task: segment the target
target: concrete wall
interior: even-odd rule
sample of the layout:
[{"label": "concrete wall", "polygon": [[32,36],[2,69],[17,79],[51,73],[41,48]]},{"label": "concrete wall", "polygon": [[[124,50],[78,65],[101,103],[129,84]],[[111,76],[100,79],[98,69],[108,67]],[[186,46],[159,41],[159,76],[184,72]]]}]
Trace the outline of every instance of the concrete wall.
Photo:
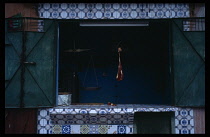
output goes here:
[{"label": "concrete wall", "polygon": [[5,18],[7,18],[17,14],[20,13],[25,17],[37,17],[35,18],[39,17],[38,14],[36,5],[32,3],[5,3]]},{"label": "concrete wall", "polygon": [[193,109],[194,115],[194,122],[195,130],[195,134],[205,134],[205,108],[195,108]]},{"label": "concrete wall", "polygon": [[[5,18],[9,18],[20,13],[22,17],[28,17],[39,18],[38,13],[37,6],[39,5],[32,3],[5,3]],[[38,31],[38,25],[39,21],[38,20],[34,20],[30,19],[31,20],[21,20],[21,22],[24,21],[26,22],[21,25],[23,27],[20,29],[27,31]],[[36,27],[35,29],[33,25],[36,25]]]}]

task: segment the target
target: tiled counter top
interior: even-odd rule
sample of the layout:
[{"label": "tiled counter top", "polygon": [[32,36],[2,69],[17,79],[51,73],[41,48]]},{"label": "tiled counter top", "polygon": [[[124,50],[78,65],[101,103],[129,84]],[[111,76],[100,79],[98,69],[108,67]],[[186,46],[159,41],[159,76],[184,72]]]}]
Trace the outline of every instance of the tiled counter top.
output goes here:
[{"label": "tiled counter top", "polygon": [[78,105],[60,106],[49,109],[50,114],[113,114],[117,113],[122,114],[140,112],[161,112],[172,111],[176,111],[179,109],[176,107],[164,105],[150,105],[132,104],[117,104],[116,106],[106,105]]}]

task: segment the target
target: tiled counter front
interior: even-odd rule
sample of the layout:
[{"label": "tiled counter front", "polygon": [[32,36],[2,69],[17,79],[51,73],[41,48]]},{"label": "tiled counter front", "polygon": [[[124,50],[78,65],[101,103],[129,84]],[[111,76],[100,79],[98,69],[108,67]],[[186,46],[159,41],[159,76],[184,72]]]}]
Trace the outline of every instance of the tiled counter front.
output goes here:
[{"label": "tiled counter front", "polygon": [[73,105],[66,107],[59,107],[44,109],[39,109],[38,114],[38,134],[133,134],[133,128],[134,112],[158,112],[175,111],[175,134],[194,134],[193,110],[188,108],[177,108],[169,106],[164,106],[142,105],[120,105],[120,104],[116,106],[100,105]]},{"label": "tiled counter front", "polygon": [[51,130],[49,131],[51,135],[52,134],[133,134],[133,125],[53,125]]}]

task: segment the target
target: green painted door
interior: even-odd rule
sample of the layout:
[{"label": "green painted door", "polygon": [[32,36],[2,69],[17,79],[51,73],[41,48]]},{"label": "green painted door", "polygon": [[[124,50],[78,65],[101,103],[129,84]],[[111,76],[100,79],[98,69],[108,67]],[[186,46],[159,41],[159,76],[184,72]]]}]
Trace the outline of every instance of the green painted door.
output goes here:
[{"label": "green painted door", "polygon": [[[56,100],[56,38],[56,22],[53,20],[44,20],[44,32],[39,32],[7,31],[7,22],[5,31],[5,67],[5,108],[17,108],[21,107],[28,108],[47,107],[51,107],[55,106]],[[21,56],[24,55],[24,58]]]},{"label": "green painted door", "polygon": [[172,19],[172,39],[173,57],[173,61],[174,89],[175,103],[174,101],[175,106],[181,106],[192,107],[205,106],[205,31],[183,31],[183,22],[187,19]]},{"label": "green painted door", "polygon": [[21,74],[20,59],[22,50],[21,45],[22,47],[22,32],[8,32],[7,21],[5,21],[5,62],[5,106],[8,107],[18,107],[20,103],[20,88],[21,84],[20,83]]}]

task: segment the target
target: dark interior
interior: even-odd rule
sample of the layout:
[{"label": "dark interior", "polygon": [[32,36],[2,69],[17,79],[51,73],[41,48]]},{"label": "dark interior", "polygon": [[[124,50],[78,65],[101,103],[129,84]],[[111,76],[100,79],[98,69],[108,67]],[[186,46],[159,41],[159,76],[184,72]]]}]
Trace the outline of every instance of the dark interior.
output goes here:
[{"label": "dark interior", "polygon": [[[68,92],[72,94],[72,103],[105,103],[110,102],[118,104],[171,104],[171,94],[170,87],[169,68],[170,64],[169,55],[169,47],[170,43],[169,38],[169,23],[165,20],[149,20],[149,26],[135,26],[123,27],[118,26],[112,27],[89,27],[79,26],[79,22],[61,22],[59,26],[60,31],[59,36],[60,57],[59,60],[59,92]],[[124,75],[124,79],[121,81],[117,81],[116,77],[118,66],[118,55],[117,48],[122,47],[121,57],[122,67]],[[91,49],[86,51],[76,52],[64,52],[65,50],[74,49]],[[83,87],[94,87],[94,89],[88,89]]]},{"label": "dark interior", "polygon": [[161,112],[157,113],[151,112],[135,112],[134,115],[134,126],[136,134],[171,134],[175,131],[171,130],[174,129],[174,112]]}]

